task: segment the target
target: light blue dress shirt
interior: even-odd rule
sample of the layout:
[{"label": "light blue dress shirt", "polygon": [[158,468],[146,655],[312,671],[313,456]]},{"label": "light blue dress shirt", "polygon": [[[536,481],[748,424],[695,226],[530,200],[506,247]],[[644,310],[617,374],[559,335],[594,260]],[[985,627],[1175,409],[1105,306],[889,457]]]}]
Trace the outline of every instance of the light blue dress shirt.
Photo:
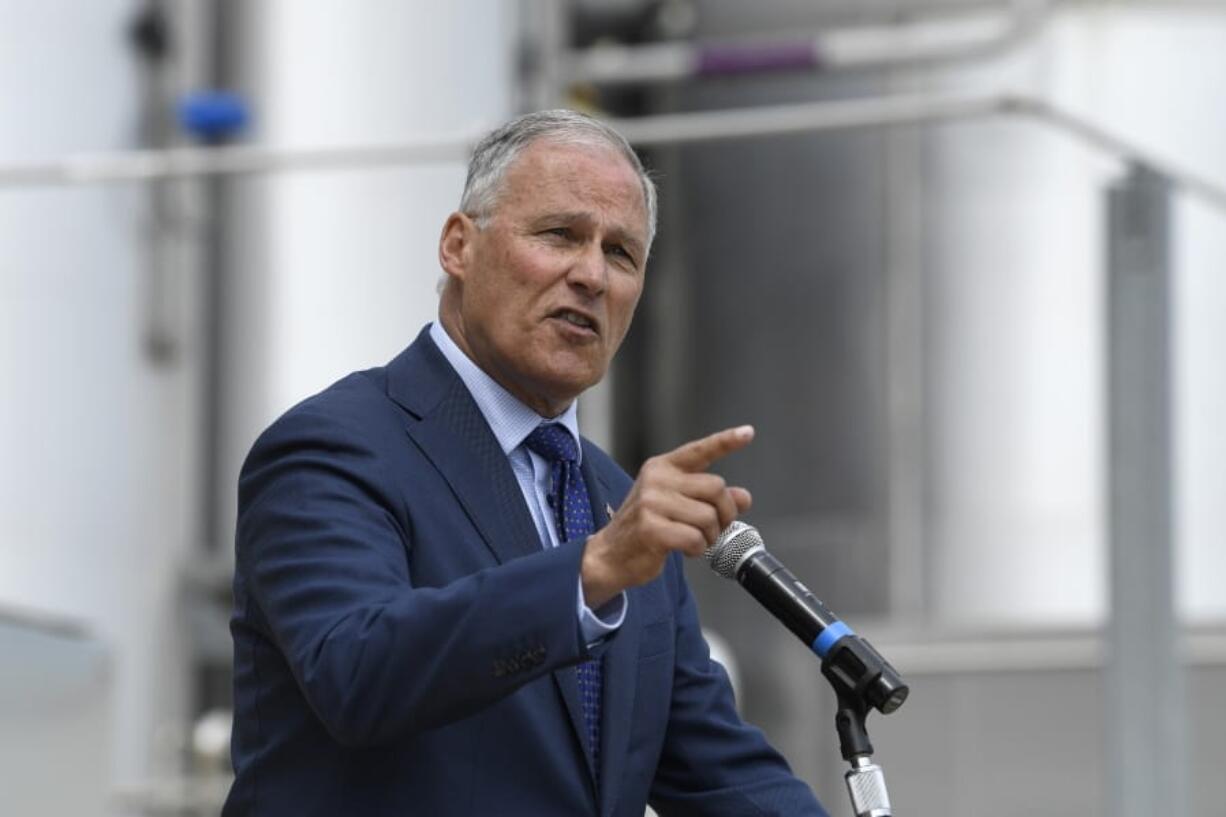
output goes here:
[{"label": "light blue dress shirt", "polygon": [[[551,419],[542,417],[525,405],[476,365],[452,340],[438,321],[430,325],[430,336],[467,388],[508,459],[544,546],[555,547],[559,544],[556,520],[547,503],[551,469],[545,459],[525,446],[524,441],[539,424],[551,422],[559,423],[574,437],[581,459],[582,455],[578,431],[576,403],[572,402],[562,415]],[[585,604],[580,578],[577,600],[579,622],[586,644],[594,644],[621,626],[626,612],[626,597],[624,591],[595,612]]]}]

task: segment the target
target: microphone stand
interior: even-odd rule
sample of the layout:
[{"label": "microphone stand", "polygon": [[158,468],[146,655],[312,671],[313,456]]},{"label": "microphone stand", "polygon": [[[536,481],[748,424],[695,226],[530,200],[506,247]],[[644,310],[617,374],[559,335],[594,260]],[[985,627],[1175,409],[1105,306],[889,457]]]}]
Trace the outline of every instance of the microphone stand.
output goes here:
[{"label": "microphone stand", "polygon": [[706,551],[713,570],[726,578],[736,580],[822,659],[821,672],[835,688],[838,700],[836,722],[842,755],[852,766],[845,779],[856,817],[893,817],[881,767],[872,763],[873,748],[864,725],[870,708],[887,715],[897,710],[909,696],[909,688],[895,669],[864,639],[859,637],[822,604],[816,596],[767,551],[756,528],[734,521],[721,535],[718,542]]},{"label": "microphone stand", "polygon": [[[846,639],[822,660],[822,673],[835,689],[838,703],[835,721],[842,756],[851,766],[844,776],[855,817],[892,817],[893,813],[886,788],[882,767],[872,762],[873,747],[866,728],[866,720],[869,710],[875,707],[886,713],[893,712],[905,699],[908,690],[893,671],[867,642]],[[899,684],[885,700],[880,697],[886,678],[892,674]],[[871,673],[864,673],[865,664],[872,666],[874,658],[880,660],[886,672],[873,678]],[[859,671],[848,672],[849,667]]]}]

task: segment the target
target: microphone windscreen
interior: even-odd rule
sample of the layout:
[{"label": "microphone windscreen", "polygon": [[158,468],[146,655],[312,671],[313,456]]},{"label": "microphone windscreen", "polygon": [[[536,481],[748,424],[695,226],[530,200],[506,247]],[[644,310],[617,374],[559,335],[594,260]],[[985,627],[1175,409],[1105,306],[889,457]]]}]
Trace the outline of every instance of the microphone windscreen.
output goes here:
[{"label": "microphone windscreen", "polygon": [[712,569],[729,580],[736,580],[736,572],[744,557],[752,550],[765,547],[763,540],[757,529],[741,521],[734,521],[721,534],[715,543],[708,548],[705,555]]}]

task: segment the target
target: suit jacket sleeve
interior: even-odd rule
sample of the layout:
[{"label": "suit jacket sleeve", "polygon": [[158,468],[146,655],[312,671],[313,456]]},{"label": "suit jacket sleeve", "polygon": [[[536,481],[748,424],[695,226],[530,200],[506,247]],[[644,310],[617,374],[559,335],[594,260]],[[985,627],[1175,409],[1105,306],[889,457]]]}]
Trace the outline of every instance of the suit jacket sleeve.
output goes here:
[{"label": "suit jacket sleeve", "polygon": [[677,597],[676,657],[671,704],[665,739],[649,798],[653,807],[666,817],[683,817],[703,815],[777,815],[827,817],[808,786],[793,775],[785,760],[768,744],[761,731],[741,720],[735,708],[731,686],[721,665],[711,659],[707,643],[702,636],[694,602],[685,580],[680,556],[674,557],[670,572]]},{"label": "suit jacket sleeve", "polygon": [[369,745],[457,720],[484,708],[551,669],[581,660],[586,655],[575,614],[575,592],[583,543],[545,550],[478,571],[440,587],[414,587],[410,554],[415,545],[405,501],[371,435],[307,404],[296,408],[272,426],[255,444],[241,475],[237,537],[236,602],[247,605],[247,616],[278,648],[313,711],[335,739],[347,746]]}]

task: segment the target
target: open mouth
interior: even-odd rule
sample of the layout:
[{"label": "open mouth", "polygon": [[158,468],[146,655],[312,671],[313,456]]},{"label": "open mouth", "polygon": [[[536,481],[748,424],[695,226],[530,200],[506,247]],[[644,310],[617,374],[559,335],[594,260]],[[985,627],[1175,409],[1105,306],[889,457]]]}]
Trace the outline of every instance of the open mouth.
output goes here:
[{"label": "open mouth", "polygon": [[576,328],[590,332],[594,334],[599,334],[598,324],[594,318],[584,313],[569,309],[561,309],[552,313],[550,317],[564,322]]}]

